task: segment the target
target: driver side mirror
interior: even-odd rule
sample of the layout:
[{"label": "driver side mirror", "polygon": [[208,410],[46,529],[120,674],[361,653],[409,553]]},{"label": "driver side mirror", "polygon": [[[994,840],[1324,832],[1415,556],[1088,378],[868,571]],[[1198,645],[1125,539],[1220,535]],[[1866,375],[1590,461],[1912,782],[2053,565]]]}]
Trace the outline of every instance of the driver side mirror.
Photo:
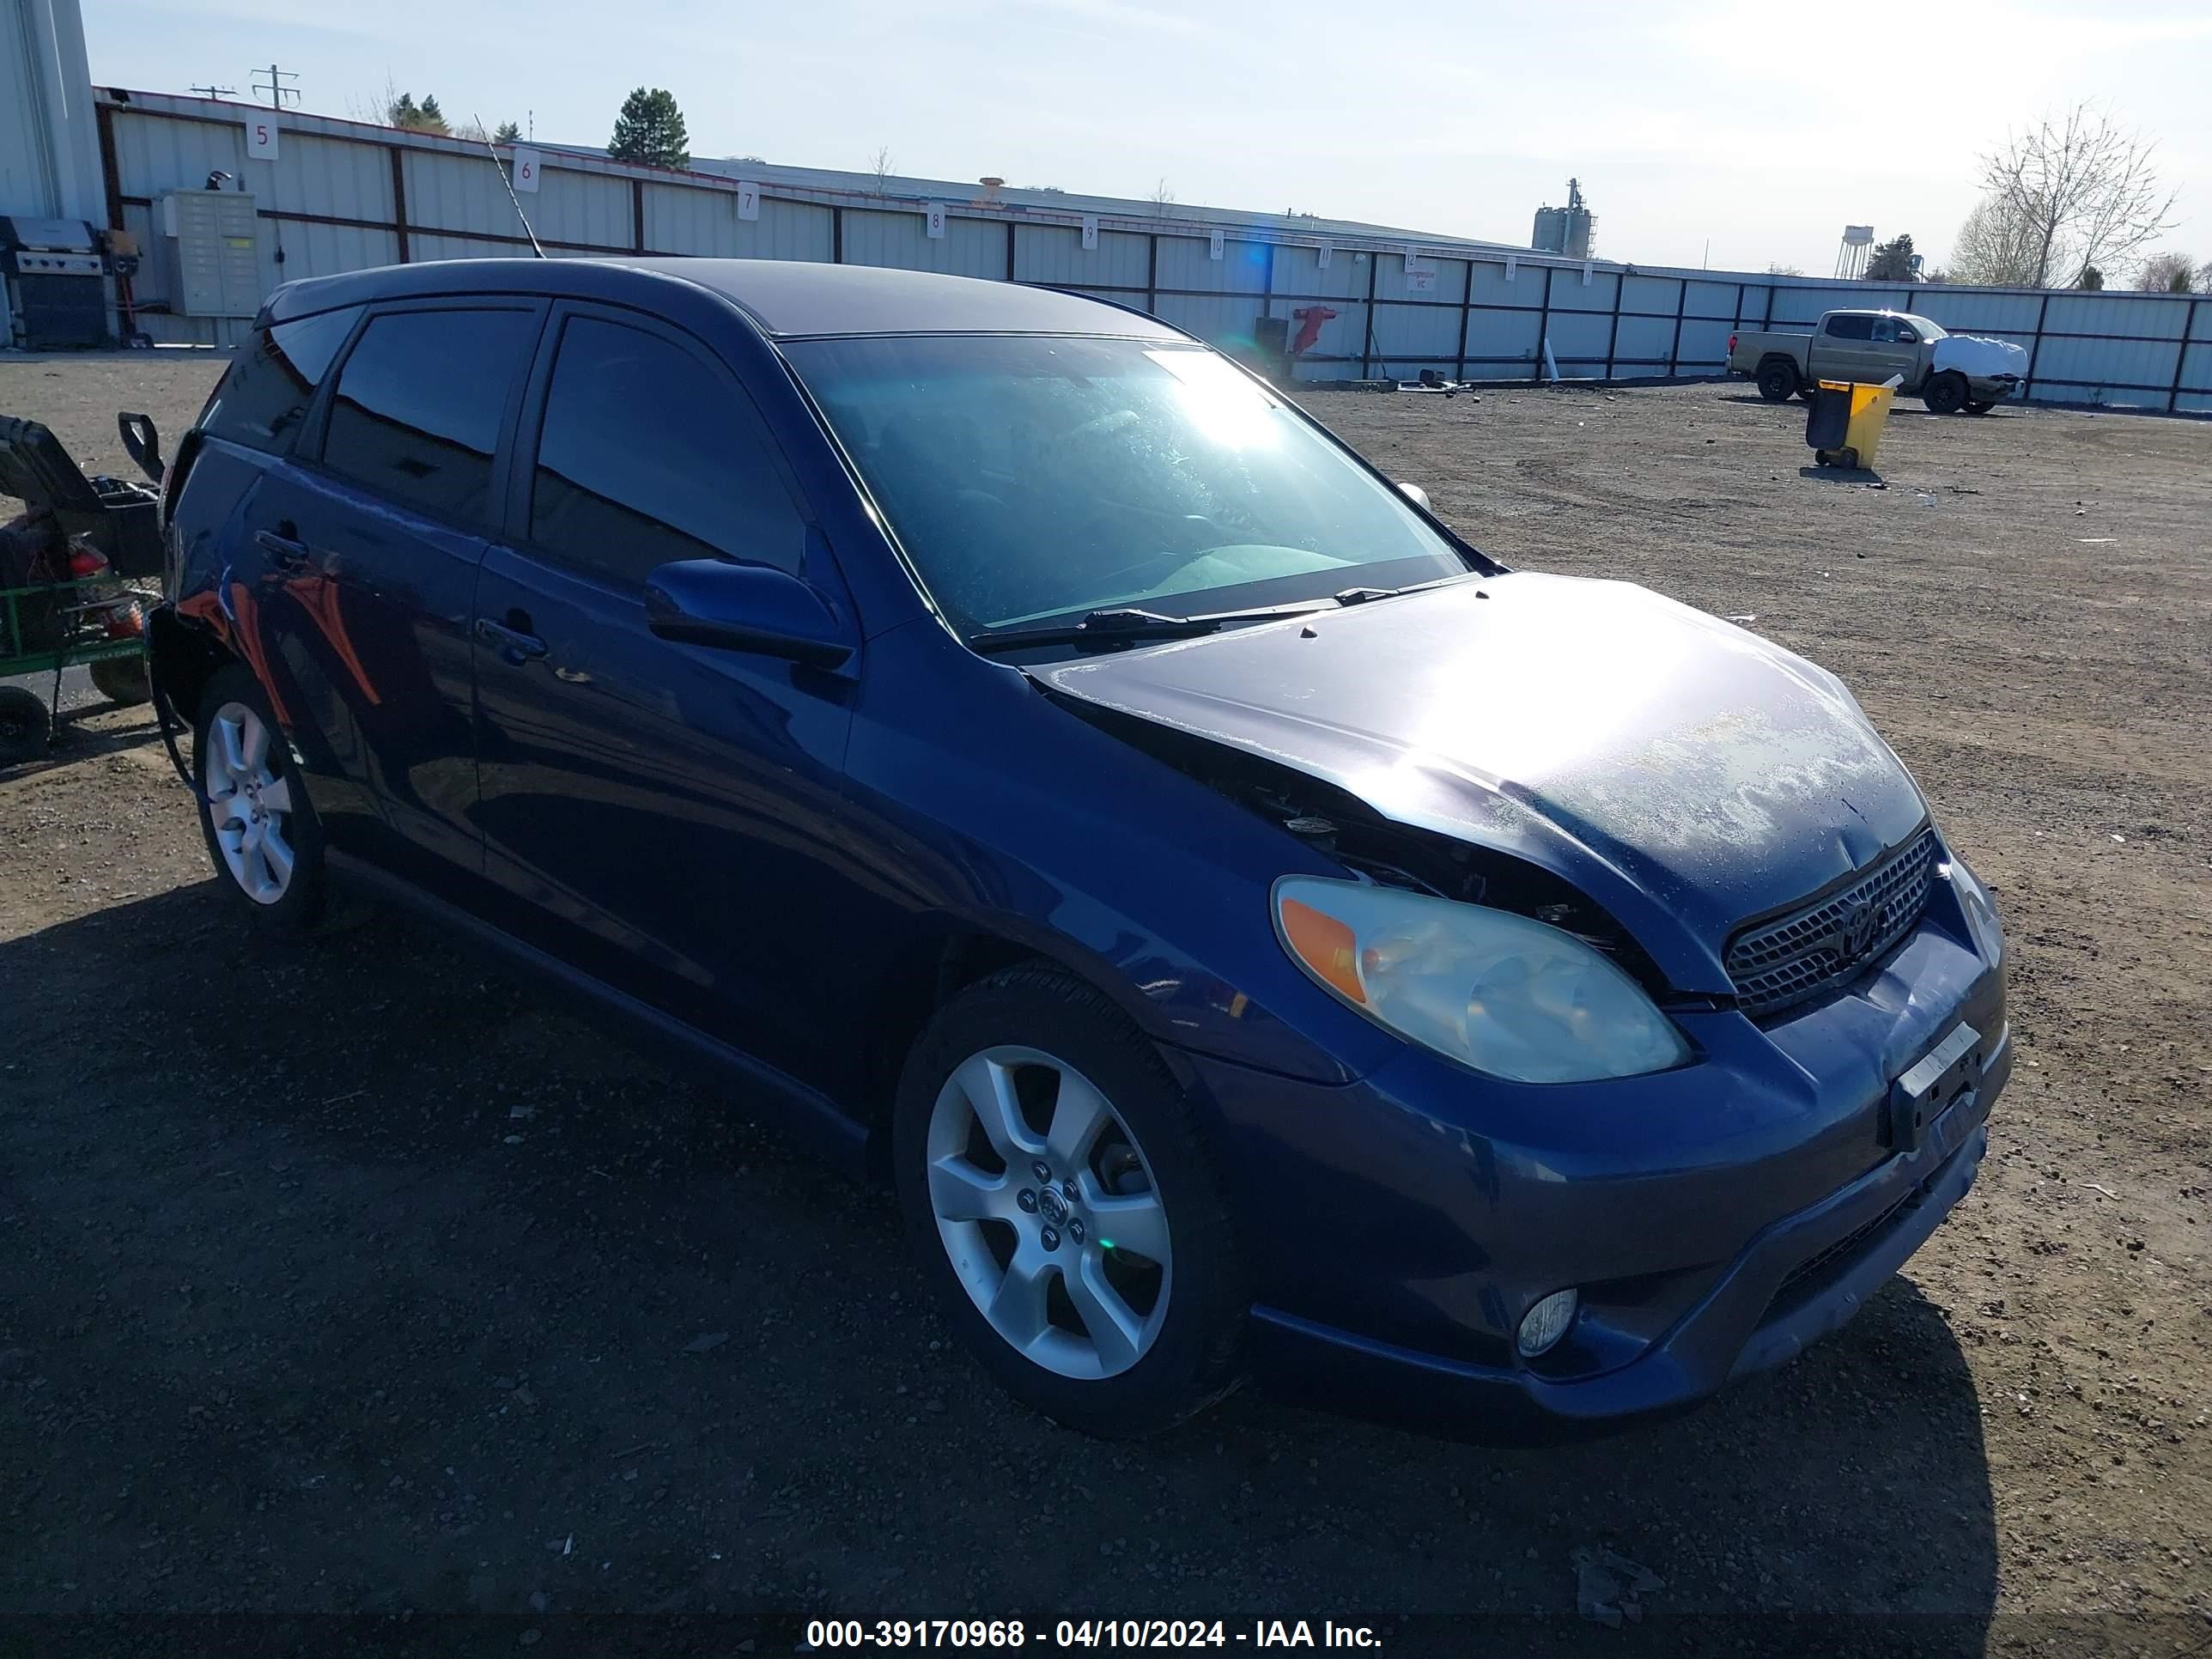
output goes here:
[{"label": "driver side mirror", "polygon": [[818,591],[798,575],[775,567],[709,559],[677,561],[655,568],[647,580],[645,600],[648,627],[656,636],[681,642],[775,657],[823,669],[837,669],[854,655],[859,642],[849,619],[833,611]]}]

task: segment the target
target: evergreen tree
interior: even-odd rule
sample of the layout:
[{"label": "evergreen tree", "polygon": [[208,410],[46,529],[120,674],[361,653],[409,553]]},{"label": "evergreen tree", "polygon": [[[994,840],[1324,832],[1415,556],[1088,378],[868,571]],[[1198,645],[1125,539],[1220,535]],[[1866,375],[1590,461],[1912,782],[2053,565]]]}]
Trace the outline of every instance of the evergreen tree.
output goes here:
[{"label": "evergreen tree", "polygon": [[678,168],[688,167],[690,159],[684,121],[672,94],[665,89],[638,87],[626,98],[616,119],[608,149],[610,158],[621,161]]},{"label": "evergreen tree", "polygon": [[1865,273],[1869,280],[1905,282],[1915,280],[1911,263],[1914,253],[1913,241],[1910,234],[1901,234],[1890,241],[1876,244],[1873,250]]}]

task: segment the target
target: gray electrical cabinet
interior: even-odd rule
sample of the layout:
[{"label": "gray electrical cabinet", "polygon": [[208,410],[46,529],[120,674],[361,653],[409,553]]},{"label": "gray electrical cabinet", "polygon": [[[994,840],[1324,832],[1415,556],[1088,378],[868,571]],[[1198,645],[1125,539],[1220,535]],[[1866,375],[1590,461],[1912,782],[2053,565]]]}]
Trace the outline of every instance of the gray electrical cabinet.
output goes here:
[{"label": "gray electrical cabinet", "polygon": [[173,314],[197,318],[251,318],[258,313],[263,296],[258,253],[259,228],[255,197],[238,191],[216,190],[175,190],[158,198],[155,229],[161,243],[161,270],[168,308]]}]

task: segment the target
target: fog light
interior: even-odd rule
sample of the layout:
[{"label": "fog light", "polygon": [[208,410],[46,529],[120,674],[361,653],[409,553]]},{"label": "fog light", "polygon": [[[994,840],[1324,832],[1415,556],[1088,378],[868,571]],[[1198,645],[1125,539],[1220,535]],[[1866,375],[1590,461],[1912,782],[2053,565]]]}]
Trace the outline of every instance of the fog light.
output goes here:
[{"label": "fog light", "polygon": [[1578,1305],[1578,1292],[1571,1288],[1548,1295],[1533,1305],[1521,1322],[1517,1340],[1518,1349],[1524,1357],[1535,1358],[1555,1346],[1571,1326]]}]

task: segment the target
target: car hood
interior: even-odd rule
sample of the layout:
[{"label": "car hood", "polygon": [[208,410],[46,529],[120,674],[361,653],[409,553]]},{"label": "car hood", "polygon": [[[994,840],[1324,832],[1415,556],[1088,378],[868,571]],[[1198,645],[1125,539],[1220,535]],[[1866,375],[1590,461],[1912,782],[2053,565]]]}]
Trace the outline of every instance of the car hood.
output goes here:
[{"label": "car hood", "polygon": [[1908,837],[1927,816],[1917,787],[1836,677],[1788,651],[1722,621],[1633,585],[1517,572],[1185,641],[1032,668],[1033,677],[1062,696],[1188,732],[1305,772],[1357,795],[1385,817],[1529,860],[1569,879],[1632,930],[1680,989],[1727,993],[1721,958],[1728,936],[1744,921],[1806,898]]}]

